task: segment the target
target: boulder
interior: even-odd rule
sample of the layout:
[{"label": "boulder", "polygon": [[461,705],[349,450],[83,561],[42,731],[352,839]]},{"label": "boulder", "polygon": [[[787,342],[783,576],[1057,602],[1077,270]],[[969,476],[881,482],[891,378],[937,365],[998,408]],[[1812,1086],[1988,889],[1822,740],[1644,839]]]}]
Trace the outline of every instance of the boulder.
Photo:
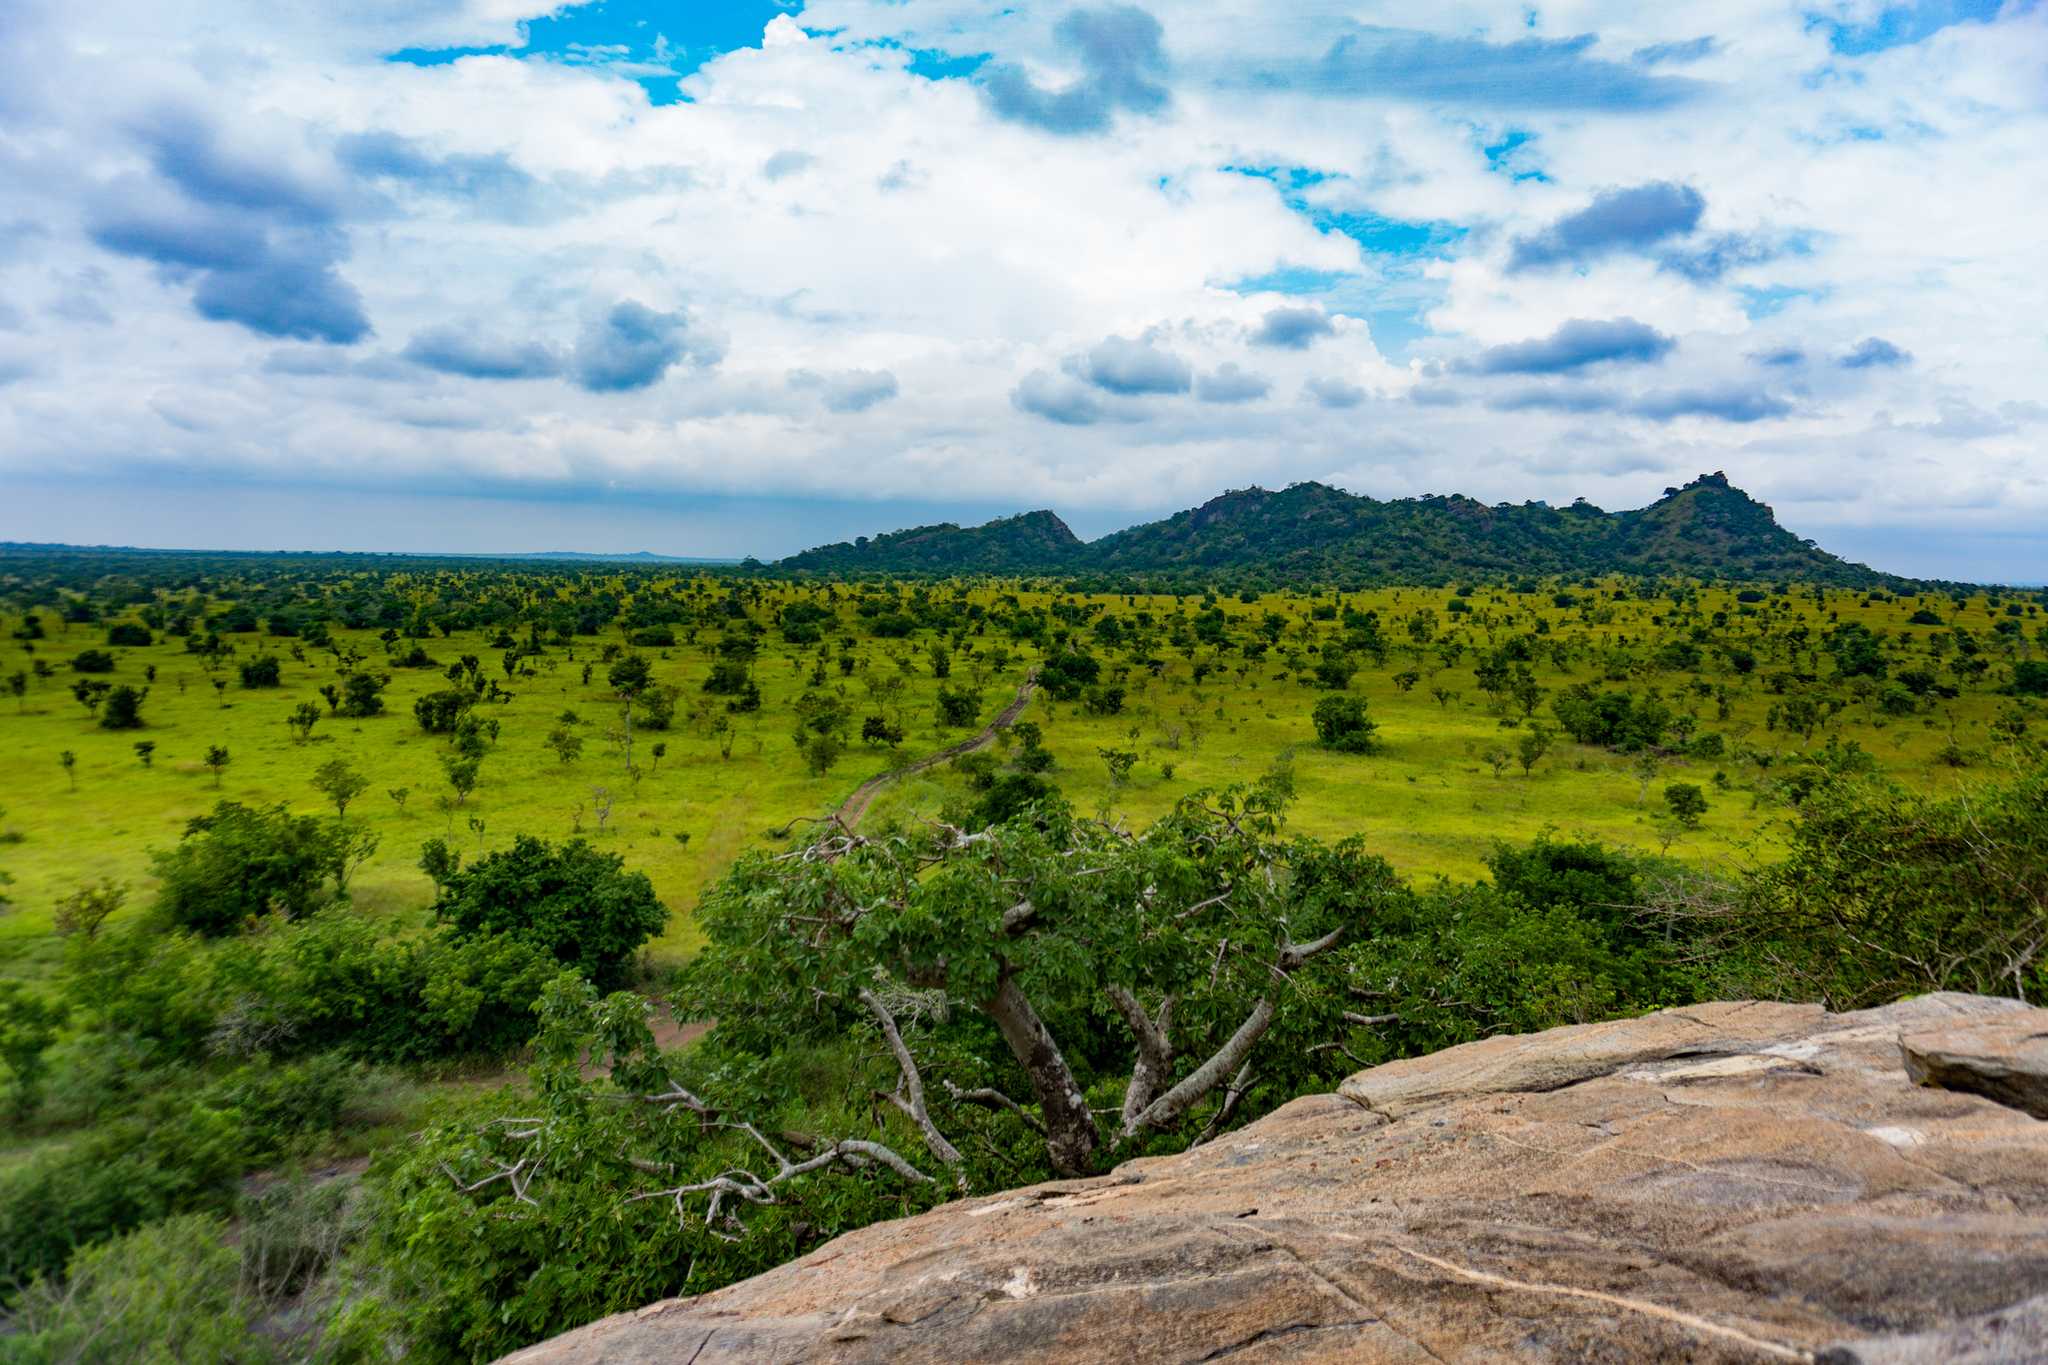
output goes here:
[{"label": "boulder", "polygon": [[1180,1156],[1132,1161],[1109,1174],[970,1199],[845,1235],[797,1260],[721,1291],[613,1317],[511,1356],[522,1365],[652,1362],[1279,1362],[1677,1361],[1990,1362],[2048,1358],[2048,1128],[1975,1066],[1906,1067],[1922,1039],[1951,1039],[1920,1055],[2020,1057],[2048,1027],[2048,1012],[1979,996],[1939,995],[1839,1016],[1809,1005],[1715,1004],[1477,1043],[1373,1069]]},{"label": "boulder", "polygon": [[2011,1011],[1956,1026],[1930,1029],[1902,1035],[1900,1043],[1907,1075],[1920,1084],[1981,1095],[2039,1118],[2048,1120],[2048,1028],[2037,1011]]}]

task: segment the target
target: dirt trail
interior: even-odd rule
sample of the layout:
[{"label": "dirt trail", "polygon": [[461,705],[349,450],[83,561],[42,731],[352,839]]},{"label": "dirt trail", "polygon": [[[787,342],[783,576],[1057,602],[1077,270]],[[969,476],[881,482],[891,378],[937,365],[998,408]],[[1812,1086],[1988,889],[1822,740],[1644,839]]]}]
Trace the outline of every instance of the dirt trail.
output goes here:
[{"label": "dirt trail", "polygon": [[876,796],[888,784],[984,747],[993,741],[997,733],[1015,723],[1036,692],[1037,674],[1035,668],[1021,683],[1014,699],[990,724],[971,737],[947,748],[865,781],[835,812],[840,822],[850,830],[856,825]]}]

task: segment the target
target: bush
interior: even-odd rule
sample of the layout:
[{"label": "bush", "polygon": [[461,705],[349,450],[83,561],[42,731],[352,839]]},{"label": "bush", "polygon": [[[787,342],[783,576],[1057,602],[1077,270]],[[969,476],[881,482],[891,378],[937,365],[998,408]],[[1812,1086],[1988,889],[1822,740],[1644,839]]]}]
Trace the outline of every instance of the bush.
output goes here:
[{"label": "bush", "polygon": [[83,651],[70,660],[73,671],[83,674],[97,674],[113,672],[115,668],[114,656],[103,650],[92,649]]},{"label": "bush", "polygon": [[1319,739],[1325,747],[1344,753],[1371,753],[1375,747],[1376,722],[1369,718],[1366,701],[1350,695],[1335,694],[1319,699],[1311,716]]},{"label": "bush", "polygon": [[141,706],[149,691],[122,684],[111,689],[102,703],[99,719],[100,728],[112,730],[124,730],[142,728]]},{"label": "bush", "polygon": [[1651,696],[1638,700],[1630,692],[1598,692],[1589,685],[1581,683],[1560,693],[1551,706],[1561,726],[1575,741],[1631,752],[1660,745],[1673,717],[1668,706]]},{"label": "bush", "polygon": [[343,684],[341,701],[337,709],[340,715],[352,718],[367,718],[381,713],[385,707],[381,694],[390,681],[389,676],[360,672],[349,674]]},{"label": "bush", "polygon": [[60,1285],[53,1274],[31,1286],[17,1305],[5,1345],[7,1358],[25,1365],[83,1361],[173,1365],[178,1362],[230,1361],[245,1365],[278,1358],[272,1347],[246,1330],[256,1307],[241,1291],[237,1254],[227,1243],[225,1222],[218,1217],[194,1214],[158,1222],[100,1246],[80,1250],[70,1258]]},{"label": "bush", "polygon": [[153,635],[147,627],[134,622],[121,622],[111,627],[108,633],[108,645],[123,647],[146,647],[153,644]]},{"label": "bush", "polygon": [[2048,697],[2048,660],[2026,660],[2014,664],[2012,691],[2020,696]]},{"label": "bush", "polygon": [[428,733],[453,733],[462,717],[473,706],[474,698],[470,692],[453,689],[443,689],[423,695],[414,702],[414,714],[422,730]]},{"label": "bush", "polygon": [[0,1285],[58,1273],[77,1249],[176,1213],[229,1208],[240,1167],[238,1135],[231,1115],[195,1104],[180,1106],[161,1096],[141,1112],[105,1123],[69,1146],[43,1152],[0,1171]]},{"label": "bush", "polygon": [[245,689],[266,689],[281,686],[281,663],[275,656],[261,655],[241,665],[239,670],[241,686]]},{"label": "bush", "polygon": [[296,919],[322,903],[324,883],[341,872],[342,845],[333,826],[312,816],[291,816],[284,805],[260,810],[224,800],[210,814],[191,820],[179,845],[171,851],[152,853],[153,869],[161,884],[156,906],[168,923],[211,936],[232,933],[247,923],[275,912]]},{"label": "bush", "polygon": [[535,945],[607,988],[617,985],[631,956],[666,924],[668,913],[644,873],[624,871],[620,856],[600,852],[579,838],[557,847],[523,834],[508,849],[491,853],[464,870],[439,840],[429,841],[423,863],[439,885],[433,915],[463,936],[499,934]]}]

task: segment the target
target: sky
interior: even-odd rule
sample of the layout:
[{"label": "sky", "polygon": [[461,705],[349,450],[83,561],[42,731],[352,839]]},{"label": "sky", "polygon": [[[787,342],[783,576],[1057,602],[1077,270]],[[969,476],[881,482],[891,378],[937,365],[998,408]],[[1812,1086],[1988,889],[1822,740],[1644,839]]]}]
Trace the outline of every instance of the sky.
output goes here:
[{"label": "sky", "polygon": [[1724,0],[1683,5],[1208,1],[1096,5],[910,0],[210,0],[0,0],[0,539],[193,547],[455,551],[591,550],[769,558],[862,533],[1050,506],[1088,537],[1244,488],[1314,479],[1380,498],[1436,493],[1637,507],[1704,471],[1723,470],[1801,535],[1890,571],[1991,581],[2048,580],[2048,4],[2040,0]]}]

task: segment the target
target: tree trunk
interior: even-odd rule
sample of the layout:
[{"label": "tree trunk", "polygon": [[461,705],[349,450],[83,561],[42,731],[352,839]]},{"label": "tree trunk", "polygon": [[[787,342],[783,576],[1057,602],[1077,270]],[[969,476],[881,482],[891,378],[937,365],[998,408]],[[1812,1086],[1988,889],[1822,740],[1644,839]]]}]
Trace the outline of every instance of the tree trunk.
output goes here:
[{"label": "tree trunk", "polygon": [[1029,1000],[1006,973],[995,995],[981,1006],[996,1024],[1029,1079],[1044,1120],[1049,1162],[1062,1177],[1091,1174],[1101,1138],[1088,1104],[1058,1046]]}]

